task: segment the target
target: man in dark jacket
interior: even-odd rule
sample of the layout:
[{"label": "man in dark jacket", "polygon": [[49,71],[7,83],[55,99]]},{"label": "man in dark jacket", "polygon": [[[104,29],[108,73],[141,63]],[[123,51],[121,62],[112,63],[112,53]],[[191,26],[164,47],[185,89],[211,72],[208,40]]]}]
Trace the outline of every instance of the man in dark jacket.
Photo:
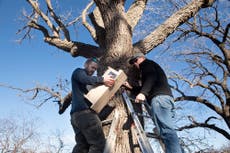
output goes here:
[{"label": "man in dark jacket", "polygon": [[72,79],[71,77],[72,85],[72,96],[71,113],[70,111],[71,117],[71,123],[75,133],[76,144],[72,152],[75,153],[102,153],[104,149],[105,143],[105,137],[102,128],[101,122],[97,114],[92,110],[90,108],[91,103],[84,97],[84,94],[87,94],[88,90],[87,89],[87,85],[95,85],[104,84],[109,87],[113,86],[115,80],[110,76],[103,77],[97,76],[92,76],[95,71],[97,70],[98,66],[98,62],[96,58],[90,58],[85,62],[84,69],[78,67],[72,74]]},{"label": "man in dark jacket", "polygon": [[165,145],[166,153],[182,153],[178,137],[173,127],[173,123],[172,119],[173,115],[174,103],[172,93],[168,83],[167,78],[162,68],[158,64],[153,61],[146,58],[143,53],[135,53],[128,62],[133,65],[140,70],[141,82],[141,87],[132,87],[127,83],[124,85],[133,90],[137,90],[139,88],[139,92],[135,98],[135,102],[140,102],[147,101],[150,106],[151,104],[151,112],[150,112],[152,116],[158,132],[163,141]]}]

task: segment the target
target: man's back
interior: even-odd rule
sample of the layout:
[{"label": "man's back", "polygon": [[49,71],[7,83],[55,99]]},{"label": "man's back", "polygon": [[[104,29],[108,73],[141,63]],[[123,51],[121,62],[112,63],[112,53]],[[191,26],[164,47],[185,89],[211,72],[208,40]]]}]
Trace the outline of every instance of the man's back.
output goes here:
[{"label": "man's back", "polygon": [[152,99],[154,96],[164,94],[162,95],[167,95],[172,96],[172,93],[168,83],[166,75],[161,67],[155,62],[151,60],[147,59],[145,59],[140,65],[141,74],[142,80],[142,88],[141,92],[143,92],[147,95],[147,99]]}]

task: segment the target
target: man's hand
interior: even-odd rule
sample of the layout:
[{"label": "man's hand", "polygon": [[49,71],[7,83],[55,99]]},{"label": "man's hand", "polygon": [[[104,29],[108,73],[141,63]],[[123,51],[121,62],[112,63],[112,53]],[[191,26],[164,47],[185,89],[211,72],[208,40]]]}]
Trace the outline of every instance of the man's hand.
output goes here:
[{"label": "man's hand", "polygon": [[146,98],[144,94],[140,93],[136,96],[135,101],[136,102],[142,102],[146,100]]},{"label": "man's hand", "polygon": [[134,88],[128,83],[130,82],[125,81],[122,85],[129,89],[130,89]]},{"label": "man's hand", "polygon": [[109,75],[104,77],[103,76],[103,81],[106,86],[111,87],[114,85],[115,81],[112,77],[113,76]]}]

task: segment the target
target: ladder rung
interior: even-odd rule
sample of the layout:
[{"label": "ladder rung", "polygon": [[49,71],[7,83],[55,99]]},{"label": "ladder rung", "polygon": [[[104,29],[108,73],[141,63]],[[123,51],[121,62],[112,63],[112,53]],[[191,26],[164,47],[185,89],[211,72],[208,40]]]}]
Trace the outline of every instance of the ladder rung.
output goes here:
[{"label": "ladder rung", "polygon": [[144,115],[140,113],[137,113],[137,116],[148,118],[151,118],[152,120],[152,117],[148,115]]},{"label": "ladder rung", "polygon": [[151,138],[160,139],[160,136],[157,134],[149,132],[146,132],[146,136]]}]

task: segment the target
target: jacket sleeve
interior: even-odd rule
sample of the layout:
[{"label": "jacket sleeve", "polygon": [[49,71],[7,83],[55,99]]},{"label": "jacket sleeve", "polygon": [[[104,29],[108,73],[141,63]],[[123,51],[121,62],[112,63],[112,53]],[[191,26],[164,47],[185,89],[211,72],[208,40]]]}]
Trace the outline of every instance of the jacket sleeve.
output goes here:
[{"label": "jacket sleeve", "polygon": [[141,86],[133,86],[132,92],[135,93],[139,93],[141,90]]},{"label": "jacket sleeve", "polygon": [[73,72],[73,79],[75,79],[83,84],[90,85],[94,85],[103,84],[103,77],[99,76],[91,76],[87,75],[85,71],[80,69],[77,69],[77,70]]}]

